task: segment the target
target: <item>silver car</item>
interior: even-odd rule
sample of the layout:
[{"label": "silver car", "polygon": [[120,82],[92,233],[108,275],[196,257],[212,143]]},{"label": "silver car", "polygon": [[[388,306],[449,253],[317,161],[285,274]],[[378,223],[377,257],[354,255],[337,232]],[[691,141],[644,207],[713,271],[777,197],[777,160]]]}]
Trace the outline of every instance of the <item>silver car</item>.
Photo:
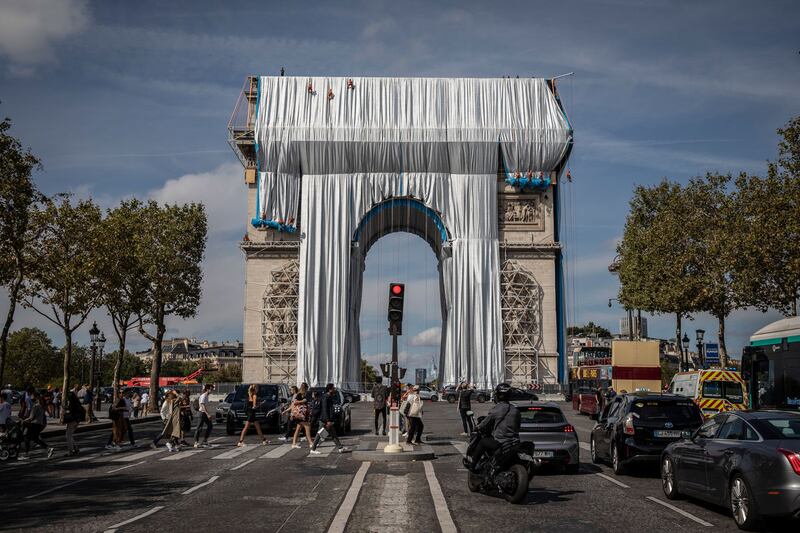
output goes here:
[{"label": "silver car", "polygon": [[521,441],[530,441],[534,443],[534,458],[541,459],[543,465],[563,466],[568,474],[577,474],[579,469],[579,442],[574,427],[570,424],[557,404],[550,402],[528,401],[530,402],[514,401],[512,402],[520,411],[521,416],[520,437]]},{"label": "silver car", "polygon": [[418,391],[420,399],[423,400],[438,401],[439,397],[437,391],[427,386],[419,386],[419,391]]},{"label": "silver car", "polygon": [[217,423],[224,423],[234,397],[235,393],[232,392],[227,395],[224,400],[217,405],[215,412],[215,419]]}]

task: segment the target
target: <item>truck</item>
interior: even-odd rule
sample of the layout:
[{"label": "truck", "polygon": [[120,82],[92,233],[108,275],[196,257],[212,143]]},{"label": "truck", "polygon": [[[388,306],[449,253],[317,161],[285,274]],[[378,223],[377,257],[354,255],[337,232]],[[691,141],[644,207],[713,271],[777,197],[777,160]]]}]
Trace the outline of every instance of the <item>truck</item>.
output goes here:
[{"label": "truck", "polygon": [[701,410],[705,418],[709,418],[721,412],[746,409],[748,404],[745,383],[740,371],[726,370],[708,369],[710,370],[698,370],[678,373],[673,376],[669,388],[670,393],[676,394],[692,398]]}]

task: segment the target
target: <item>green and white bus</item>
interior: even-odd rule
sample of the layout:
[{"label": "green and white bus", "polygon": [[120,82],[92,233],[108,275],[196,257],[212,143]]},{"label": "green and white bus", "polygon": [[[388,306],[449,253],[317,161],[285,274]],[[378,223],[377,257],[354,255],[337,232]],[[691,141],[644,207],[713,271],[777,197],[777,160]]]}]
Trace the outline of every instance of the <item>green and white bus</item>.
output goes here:
[{"label": "green and white bus", "polygon": [[750,408],[788,409],[800,410],[800,317],[791,317],[774,322],[755,332],[750,339],[750,345],[744,348],[742,358],[742,373],[750,391]]}]

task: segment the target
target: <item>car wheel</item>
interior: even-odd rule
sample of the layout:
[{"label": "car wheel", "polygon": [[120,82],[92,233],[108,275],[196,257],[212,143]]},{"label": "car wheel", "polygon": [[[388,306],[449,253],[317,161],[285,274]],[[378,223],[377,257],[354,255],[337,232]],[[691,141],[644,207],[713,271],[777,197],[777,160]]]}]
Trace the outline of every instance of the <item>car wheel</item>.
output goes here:
[{"label": "car wheel", "polygon": [[677,489],[677,482],[675,464],[671,457],[666,456],[662,458],[661,470],[662,488],[664,493],[667,498],[671,500],[679,499],[680,495],[679,491]]},{"label": "car wheel", "polygon": [[760,517],[758,513],[754,496],[747,482],[741,475],[736,474],[731,481],[729,489],[729,502],[734,521],[739,528],[743,530],[751,530],[757,527],[760,521]]},{"label": "car wheel", "polygon": [[625,469],[619,456],[618,448],[616,444],[612,444],[611,452],[612,466],[612,470],[616,475],[620,475],[624,474]]},{"label": "car wheel", "polygon": [[597,453],[597,450],[594,437],[592,436],[590,439],[590,454],[591,460],[593,464],[597,464],[601,463],[601,459]]},{"label": "car wheel", "polygon": [[447,398],[448,403],[452,404],[456,402],[456,397],[453,395],[448,395]]},{"label": "car wheel", "polygon": [[432,395],[430,399],[433,402],[437,402],[439,398],[438,397],[437,395]]}]

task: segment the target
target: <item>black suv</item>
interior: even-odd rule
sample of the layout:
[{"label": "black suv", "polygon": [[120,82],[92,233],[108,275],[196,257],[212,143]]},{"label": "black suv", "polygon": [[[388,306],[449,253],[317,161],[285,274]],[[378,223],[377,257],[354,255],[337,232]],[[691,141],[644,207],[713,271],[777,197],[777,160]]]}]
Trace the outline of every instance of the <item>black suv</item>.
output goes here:
[{"label": "black suv", "polygon": [[[289,414],[280,414],[286,407],[290,399],[290,392],[287,384],[256,384],[258,403],[255,413],[255,418],[264,430],[279,431],[287,425]],[[243,428],[248,417],[247,410],[249,384],[240,384],[236,389],[226,419],[226,431],[228,435],[233,435]]]},{"label": "black suv", "polygon": [[695,403],[687,397],[670,394],[644,393],[636,393],[617,396],[608,403],[600,414],[597,422],[591,433],[590,442],[590,451],[593,464],[606,460],[610,461],[615,474],[622,474],[628,464],[639,461],[658,461],[667,445],[681,438],[682,431],[686,430],[695,431],[703,422],[702,414]]}]

